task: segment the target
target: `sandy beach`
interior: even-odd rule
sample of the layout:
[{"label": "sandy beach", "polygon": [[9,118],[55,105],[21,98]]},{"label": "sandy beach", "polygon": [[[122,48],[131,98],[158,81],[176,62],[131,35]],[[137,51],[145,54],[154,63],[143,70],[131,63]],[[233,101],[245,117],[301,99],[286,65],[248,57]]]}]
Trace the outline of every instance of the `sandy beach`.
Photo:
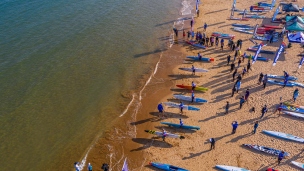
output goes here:
[{"label": "sandy beach", "polygon": [[[283,71],[287,71],[292,76],[298,77],[298,82],[302,83],[304,78],[302,69],[297,70],[303,49],[297,44],[293,44],[291,48],[286,48],[286,54],[282,53],[276,65],[272,67],[272,62],[275,55],[261,54],[263,56],[269,58],[269,62],[258,61],[251,66],[252,70],[243,77],[240,91],[231,98],[231,90],[234,84],[232,80],[232,73],[226,59],[227,55],[231,55],[233,60],[234,53],[227,46],[227,38],[222,52],[219,47],[209,47],[205,49],[196,49],[186,44],[181,32],[175,43],[171,49],[158,53],[161,57],[156,73],[151,77],[151,81],[142,92],[141,106],[138,110],[131,107],[130,111],[138,111],[136,117],[130,112],[116,121],[126,120],[122,127],[128,127],[127,136],[116,138],[111,137],[118,134],[119,128],[107,132],[108,138],[103,138],[95,144],[87,159],[97,167],[103,163],[114,163],[109,156],[105,156],[112,150],[103,144],[113,141],[116,151],[114,155],[121,155],[120,165],[112,166],[112,170],[120,170],[124,157],[128,158],[130,170],[157,170],[147,165],[150,161],[170,164],[194,171],[205,171],[216,170],[214,165],[227,165],[245,168],[249,170],[265,170],[270,167],[283,171],[299,170],[291,165],[291,161],[304,162],[303,146],[299,143],[275,138],[262,133],[262,130],[276,131],[304,137],[304,122],[300,119],[274,113],[278,104],[282,101],[290,101],[295,87],[291,88],[267,84],[265,89],[258,83],[258,77],[261,72],[265,74],[283,75]],[[280,25],[270,22],[275,9],[264,14],[267,19],[251,19],[247,21],[227,20],[231,11],[232,1],[208,0],[199,5],[200,16],[195,18],[194,31],[203,31],[203,24],[207,23],[208,27],[205,33],[210,36],[212,32],[221,32],[235,35],[234,41],[241,39],[243,43],[241,51],[243,55],[246,49],[254,45],[249,39],[253,35],[231,31],[232,23],[248,24],[252,25],[259,24]],[[165,118],[158,118],[157,103],[170,101],[180,102],[173,98],[173,94],[191,95],[190,90],[179,89],[174,85],[179,84],[190,85],[193,80],[197,85],[209,88],[208,92],[195,92],[196,97],[207,99],[209,103],[192,105],[201,109],[199,111],[185,111],[183,115],[179,114],[179,109],[165,107]],[[277,165],[277,157],[242,147],[242,144],[256,144],[289,152],[290,156]],[[152,135],[144,132],[145,129],[158,130],[163,128],[170,132],[185,136],[183,140],[167,138],[165,143],[161,138],[156,138]],[[194,131],[172,128],[160,124],[160,121],[179,123],[179,118],[183,118],[184,124],[200,126],[200,130]],[[215,62],[197,62],[185,61],[186,56],[192,55],[196,56],[198,52],[205,57],[215,58]],[[195,67],[209,69],[208,73],[197,73],[193,75],[189,72],[178,70],[179,67],[191,67],[192,63]],[[283,40],[267,45],[262,49],[276,52]],[[245,94],[247,88],[250,92],[249,100],[239,109],[239,98]],[[241,1],[235,4],[238,9],[248,8],[256,2],[250,1]],[[233,120],[240,124],[235,134],[231,134]],[[262,107],[266,104],[269,110],[264,117],[260,120]],[[210,151],[209,138],[214,138],[216,142],[215,149]],[[251,134],[255,121],[259,121],[259,126],[256,134]],[[303,105],[302,89],[300,87],[300,94],[296,104]],[[230,104],[229,114],[225,114],[225,107],[227,100]],[[246,58],[237,72],[240,73],[247,64]],[[185,32],[190,29],[189,20],[185,25]],[[304,1],[298,1],[299,8],[304,6]],[[283,41],[288,44],[286,36]],[[247,55],[255,53],[246,51]],[[278,17],[282,17],[286,14],[279,14]],[[250,111],[255,106],[255,112]]]}]

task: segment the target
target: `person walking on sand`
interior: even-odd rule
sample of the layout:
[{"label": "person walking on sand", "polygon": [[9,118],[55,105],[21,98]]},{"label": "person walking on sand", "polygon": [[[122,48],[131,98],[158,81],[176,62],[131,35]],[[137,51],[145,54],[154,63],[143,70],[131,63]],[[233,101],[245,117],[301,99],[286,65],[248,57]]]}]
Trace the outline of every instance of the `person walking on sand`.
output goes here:
[{"label": "person walking on sand", "polygon": [[248,74],[250,69],[251,71],[251,63],[249,61],[247,64],[247,70]]},{"label": "person walking on sand", "polygon": [[191,86],[192,86],[192,90],[194,90],[196,86],[197,85],[193,82],[195,81],[192,81]]},{"label": "person walking on sand", "polygon": [[[164,116],[164,109],[162,103],[159,103],[157,107],[159,112],[159,117],[165,117]],[[163,116],[161,116],[161,115],[162,115]]]},{"label": "person walking on sand", "polygon": [[225,110],[225,114],[228,114],[230,105],[228,101],[226,103]]},{"label": "person walking on sand", "polygon": [[180,126],[183,126],[184,124],[181,118],[179,119],[180,121]]},{"label": "person walking on sand", "polygon": [[236,90],[236,87],[234,85],[232,89],[232,93],[231,97],[233,97]]},{"label": "person walking on sand", "polygon": [[252,133],[255,134],[257,129],[259,125],[259,122],[257,120],[254,125],[254,129],[253,129]]},{"label": "person walking on sand", "polygon": [[204,30],[205,32],[208,26],[205,22],[204,24]]},{"label": "person walking on sand", "polygon": [[87,170],[89,171],[93,171],[93,168],[91,164],[89,162],[88,165]]},{"label": "person walking on sand", "polygon": [[242,75],[244,78],[244,76],[247,71],[245,67],[244,67],[242,71]]},{"label": "person walking on sand", "polygon": [[101,169],[105,171],[109,171],[109,165],[105,163],[103,163],[103,166],[102,164]]},{"label": "person walking on sand", "polygon": [[250,93],[248,88],[245,93],[245,100],[248,104],[248,102],[249,98],[248,100]]},{"label": "person walking on sand", "polygon": [[210,37],[206,36],[206,45],[208,48],[209,44],[209,38]]},{"label": "person walking on sand", "polygon": [[264,116],[266,112],[267,113],[268,110],[267,105],[263,105],[265,106],[263,107],[261,112],[262,112],[261,118],[260,118],[261,120]]},{"label": "person walking on sand", "polygon": [[211,144],[210,150],[215,149],[215,140],[216,139],[212,138],[209,140]]},{"label": "person walking on sand", "polygon": [[235,76],[237,72],[237,70],[236,68],[232,75],[233,79],[233,82],[235,80]]},{"label": "person walking on sand", "polygon": [[241,81],[239,80],[237,80],[235,87],[236,85],[236,92],[238,93],[240,89],[241,85]]},{"label": "person walking on sand", "polygon": [[232,62],[230,66],[231,66],[230,71],[231,72],[234,70],[235,66],[234,62]]},{"label": "person walking on sand", "polygon": [[237,78],[237,80],[241,81],[242,79],[242,77],[240,73]]},{"label": "person walking on sand", "polygon": [[229,65],[231,57],[229,54],[227,57],[227,65]]},{"label": "person walking on sand", "polygon": [[238,62],[238,66],[237,66],[239,69],[241,62],[241,58],[239,58]]},{"label": "person walking on sand", "polygon": [[191,70],[192,68],[192,74],[195,75],[195,68],[192,64]]},{"label": "person walking on sand", "polygon": [[240,99],[240,108],[238,109],[241,109],[245,101],[244,97],[243,95]]},{"label": "person walking on sand", "polygon": [[222,37],[220,44],[221,42],[221,49],[223,52],[224,43],[224,39]]},{"label": "person walking on sand", "polygon": [[184,106],[183,102],[180,102],[179,106],[180,110],[180,113],[183,114],[183,110]]},{"label": "person walking on sand", "polygon": [[264,77],[263,82],[263,87],[265,90],[266,86],[268,80],[267,73]]},{"label": "person walking on sand", "polygon": [[193,22],[194,22],[192,18],[190,21],[190,25],[191,29],[193,26]]},{"label": "person walking on sand", "polygon": [[194,96],[194,91],[192,89],[191,99],[191,103],[195,102],[194,101],[195,95]]},{"label": "person walking on sand", "polygon": [[299,95],[299,91],[297,87],[293,93],[293,97],[294,103]]},{"label": "person walking on sand", "polygon": [[185,39],[186,34],[183,28],[183,39]]},{"label": "person walking on sand", "polygon": [[276,111],[279,111],[278,115],[279,114],[280,114],[283,108],[283,103],[281,102],[278,106]]},{"label": "person walking on sand", "polygon": [[217,37],[216,35],[215,42],[216,47],[218,47],[219,41],[218,35]]},{"label": "person walking on sand", "polygon": [[232,129],[233,127],[232,132],[232,134],[235,134],[236,132],[236,130],[238,126],[238,122],[237,121],[233,121],[232,124]]},{"label": "person walking on sand", "polygon": [[278,164],[279,166],[281,162],[285,155],[285,152],[283,151],[281,151],[278,156]]},{"label": "person walking on sand", "polygon": [[264,76],[262,72],[261,72],[259,76],[258,83],[259,84],[261,84]]}]

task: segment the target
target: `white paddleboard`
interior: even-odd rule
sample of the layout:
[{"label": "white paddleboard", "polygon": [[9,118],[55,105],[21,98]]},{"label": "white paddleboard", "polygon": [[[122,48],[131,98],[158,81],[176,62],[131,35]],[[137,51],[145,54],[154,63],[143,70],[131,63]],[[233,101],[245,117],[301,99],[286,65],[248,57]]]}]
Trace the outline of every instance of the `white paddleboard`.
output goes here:
[{"label": "white paddleboard", "polygon": [[251,171],[243,168],[231,166],[221,165],[216,165],[216,168],[226,171]]},{"label": "white paddleboard", "polygon": [[[210,71],[202,68],[201,68],[194,68],[195,70],[195,72],[207,72]],[[193,72],[192,68],[178,68],[181,70],[192,72]]]},{"label": "white paddleboard", "polygon": [[284,114],[289,115],[294,117],[303,118],[304,120],[304,114],[297,113],[295,112],[283,111]]},{"label": "white paddleboard", "polygon": [[296,166],[300,168],[304,169],[304,163],[300,163],[295,161],[292,161],[291,163]]},{"label": "white paddleboard", "polygon": [[[162,104],[166,104],[164,105],[176,108],[180,108],[180,105],[177,103],[169,102],[165,102]],[[193,110],[198,111],[201,109],[192,106],[184,105],[183,106],[184,108],[182,109],[187,110]]]},{"label": "white paddleboard", "polygon": [[284,139],[286,139],[299,142],[304,142],[304,139],[293,135],[280,132],[272,131],[263,130],[263,132],[269,135],[273,135],[272,136]]}]

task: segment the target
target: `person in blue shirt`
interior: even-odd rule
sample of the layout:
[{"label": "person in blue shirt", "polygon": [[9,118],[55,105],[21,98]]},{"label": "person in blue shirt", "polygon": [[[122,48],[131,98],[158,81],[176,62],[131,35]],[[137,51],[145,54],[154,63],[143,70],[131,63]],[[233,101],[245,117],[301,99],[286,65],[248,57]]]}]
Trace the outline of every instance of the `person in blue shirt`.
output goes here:
[{"label": "person in blue shirt", "polygon": [[88,171],[93,171],[93,168],[91,164],[89,162],[88,165],[88,169],[87,167]]},{"label": "person in blue shirt", "polygon": [[192,64],[191,70],[192,68],[192,74],[195,75],[195,68]]},{"label": "person in blue shirt", "polygon": [[202,59],[202,55],[201,57],[200,53],[198,53],[198,58],[200,62]]},{"label": "person in blue shirt", "polygon": [[204,30],[205,32],[208,26],[205,22],[204,24]]},{"label": "person in blue shirt", "polygon": [[184,107],[183,102],[180,102],[180,106],[179,104],[181,114],[183,114],[183,109]]},{"label": "person in blue shirt", "polygon": [[256,129],[257,129],[259,125],[258,121],[256,121],[254,125],[254,128],[252,133],[255,134],[256,133]]},{"label": "person in blue shirt", "polygon": [[194,96],[194,91],[192,89],[191,99],[191,103],[195,102],[194,101],[195,95]]},{"label": "person in blue shirt", "polygon": [[238,126],[238,122],[237,121],[233,121],[232,124],[233,129],[232,130],[232,134],[234,134],[235,133]]},{"label": "person in blue shirt", "polygon": [[279,154],[278,159],[278,165],[279,165],[281,161],[284,157],[285,156],[285,152],[283,151],[282,150]]},{"label": "person in blue shirt", "polygon": [[183,126],[184,124],[181,118],[179,119],[180,121],[180,126]]},{"label": "person in blue shirt", "polygon": [[299,95],[299,91],[297,87],[293,93],[293,97],[294,103]]},{"label": "person in blue shirt", "polygon": [[241,110],[243,103],[244,105],[245,100],[243,95],[240,99],[240,108]]},{"label": "person in blue shirt", "polygon": [[191,86],[192,84],[192,90],[194,90],[196,86],[196,85],[192,80]]},{"label": "person in blue shirt", "polygon": [[162,103],[159,103],[157,107],[159,112],[159,118],[162,113],[162,117],[164,114],[163,115],[164,111],[164,109]]},{"label": "person in blue shirt", "polygon": [[235,85],[237,94],[240,89],[241,85],[241,81],[239,80],[238,80]]}]

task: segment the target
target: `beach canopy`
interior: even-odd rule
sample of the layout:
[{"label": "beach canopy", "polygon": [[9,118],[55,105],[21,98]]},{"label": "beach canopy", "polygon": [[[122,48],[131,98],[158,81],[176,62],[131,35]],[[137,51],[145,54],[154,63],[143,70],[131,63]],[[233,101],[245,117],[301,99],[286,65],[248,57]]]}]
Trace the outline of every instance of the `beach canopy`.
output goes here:
[{"label": "beach canopy", "polygon": [[302,32],[298,32],[296,33],[292,33],[288,34],[288,38],[289,42],[294,43],[304,43],[304,34]]},{"label": "beach canopy", "polygon": [[298,16],[286,16],[286,29],[290,31],[304,31],[304,19]]},{"label": "beach canopy", "polygon": [[283,4],[282,7],[282,11],[291,12],[299,12],[299,8],[298,5],[290,3],[291,4]]}]

